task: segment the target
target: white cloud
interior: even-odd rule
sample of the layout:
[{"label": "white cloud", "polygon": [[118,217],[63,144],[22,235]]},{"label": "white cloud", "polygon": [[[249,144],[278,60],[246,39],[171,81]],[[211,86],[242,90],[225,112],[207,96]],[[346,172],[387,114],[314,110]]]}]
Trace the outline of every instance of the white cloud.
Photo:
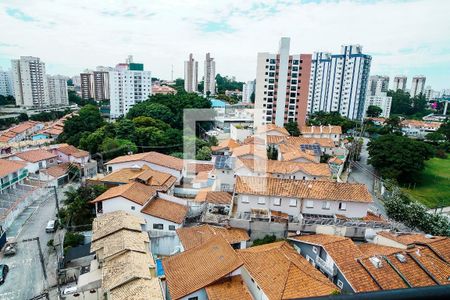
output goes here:
[{"label": "white cloud", "polygon": [[[357,43],[363,45],[365,51],[373,56],[372,73],[381,72],[392,76],[399,72],[412,76],[422,70],[436,88],[448,87],[450,83],[450,74],[433,73],[433,66],[450,65],[450,24],[446,14],[450,9],[450,1],[429,0],[413,1],[384,1],[364,3],[360,1],[332,1],[303,3],[296,1],[212,1],[202,0],[182,1],[88,1],[42,0],[38,1],[9,1],[0,5],[0,61],[22,55],[39,56],[46,62],[50,73],[76,74],[86,68],[92,68],[98,65],[113,65],[124,60],[131,53],[158,77],[169,78],[172,63],[176,76],[183,76],[183,62],[191,51],[203,65],[204,54],[209,51],[216,59],[218,73],[235,75],[242,80],[249,80],[255,77],[257,52],[276,51],[280,36],[291,36],[291,52],[296,53],[309,53],[319,50],[339,52],[342,44]],[[32,18],[34,22],[25,22],[7,14],[7,8],[13,8]],[[201,32],[209,25],[224,30],[213,32]]]}]

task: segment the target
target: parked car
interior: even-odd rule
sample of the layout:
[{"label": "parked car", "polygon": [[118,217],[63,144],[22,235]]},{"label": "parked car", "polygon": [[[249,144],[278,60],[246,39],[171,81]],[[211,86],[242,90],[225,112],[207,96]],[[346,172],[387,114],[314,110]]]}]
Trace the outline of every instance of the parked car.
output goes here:
[{"label": "parked car", "polygon": [[4,251],[4,255],[7,256],[12,256],[16,254],[17,250],[17,244],[14,242],[10,242],[6,244]]},{"label": "parked car", "polygon": [[57,221],[55,220],[49,220],[47,224],[47,226],[45,230],[47,233],[51,233],[56,231],[57,227]]},{"label": "parked car", "polygon": [[0,267],[0,285],[4,283],[8,272],[9,271],[9,267],[7,265],[3,264],[1,264]]}]

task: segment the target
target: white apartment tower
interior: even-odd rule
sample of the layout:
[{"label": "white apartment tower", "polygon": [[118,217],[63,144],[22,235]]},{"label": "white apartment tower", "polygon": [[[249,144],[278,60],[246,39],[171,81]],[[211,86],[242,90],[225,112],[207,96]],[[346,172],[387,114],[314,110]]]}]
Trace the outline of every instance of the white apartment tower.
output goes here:
[{"label": "white apartment tower", "polygon": [[68,102],[67,83],[67,78],[63,76],[59,75],[53,76],[47,75],[48,86],[49,96],[49,102],[50,106],[53,106],[68,105],[69,101]]},{"label": "white apartment tower", "polygon": [[8,71],[3,71],[0,67],[0,95],[5,96],[13,96],[13,90],[11,77],[11,73]]},{"label": "white apartment tower", "polygon": [[204,95],[206,96],[211,95],[215,95],[215,88],[216,84],[215,77],[215,63],[214,58],[210,57],[210,53],[207,53],[206,56],[204,64]]},{"label": "white apartment tower", "polygon": [[255,90],[255,81],[247,81],[247,82],[243,84],[243,88],[242,101],[244,103],[251,103],[251,97]]},{"label": "white apartment tower", "polygon": [[144,65],[139,63],[129,63],[127,64],[121,64],[117,65],[115,70],[109,72],[109,83],[110,105],[110,118],[115,119],[127,114],[130,109],[136,104],[148,99],[152,92],[151,75],[151,71],[144,71]]},{"label": "white apartment tower", "polygon": [[364,111],[366,95],[371,63],[371,56],[362,53],[362,46],[358,45],[345,45],[341,47],[341,54],[334,55],[330,53],[324,52],[314,53],[311,65],[311,73],[309,82],[308,113],[311,114],[321,111],[328,112],[338,111],[342,116],[352,119],[360,120],[364,115]]},{"label": "white apartment tower", "polygon": [[393,90],[395,91],[400,90],[405,91],[406,89],[407,77],[405,76],[396,76],[395,78],[394,76],[393,86]]},{"label": "white apartment tower", "polygon": [[286,123],[291,122],[297,122],[299,126],[305,125],[308,89],[311,61],[311,54],[289,54],[290,46],[290,38],[284,37],[280,40],[278,53],[258,53],[255,98],[255,125],[258,126],[271,123],[281,127]]},{"label": "white apartment tower", "polygon": [[420,75],[412,78],[412,82],[410,92],[410,96],[413,97],[417,96],[424,93],[426,78],[425,76]]},{"label": "white apartment tower", "polygon": [[185,61],[184,68],[184,87],[187,92],[197,92],[198,88],[198,62],[194,60],[192,52],[189,56],[189,60]]},{"label": "white apartment tower", "polygon": [[20,59],[11,61],[11,71],[14,90],[14,94],[16,101],[16,105],[27,107],[43,107],[49,105],[49,97],[45,67],[45,63],[40,61],[40,59],[36,57],[22,56]]},{"label": "white apartment tower", "polygon": [[373,96],[378,95],[381,93],[387,93],[387,92],[389,88],[389,77],[387,76],[374,75],[369,77],[369,80],[367,94],[369,96]]}]

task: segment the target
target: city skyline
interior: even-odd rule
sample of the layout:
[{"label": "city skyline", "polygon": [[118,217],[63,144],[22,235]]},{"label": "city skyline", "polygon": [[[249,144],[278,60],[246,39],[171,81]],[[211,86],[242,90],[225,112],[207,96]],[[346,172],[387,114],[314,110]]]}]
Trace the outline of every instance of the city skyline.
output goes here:
[{"label": "city skyline", "polygon": [[[32,3],[10,1],[0,4],[0,26],[12,29],[0,32],[0,65],[4,70],[10,68],[10,60],[16,57],[32,55],[39,57],[46,62],[48,73],[72,76],[87,68],[93,68],[98,65],[114,66],[116,62],[130,54],[145,64],[155,77],[170,79],[172,64],[175,78],[183,78],[183,62],[187,54],[192,52],[196,58],[209,51],[217,62],[216,73],[235,76],[240,82],[255,79],[257,52],[273,52],[280,37],[287,36],[292,39],[291,51],[298,53],[312,53],[316,51],[338,52],[343,44],[362,44],[365,52],[373,57],[371,74],[387,75],[393,78],[398,75],[407,75],[409,79],[417,75],[426,75],[427,84],[438,90],[449,87],[450,75],[447,71],[450,67],[450,55],[445,51],[449,41],[450,26],[445,22],[445,12],[450,4],[440,1],[405,1],[388,3],[383,1],[357,2],[352,1],[338,2],[311,1],[298,3],[284,2],[255,2],[207,3],[197,5],[181,2],[168,3],[157,2],[150,5],[143,2],[131,5],[119,4],[113,9],[103,4],[86,2],[70,3],[70,11],[63,1],[56,3],[43,1]],[[22,36],[34,36],[56,41],[57,48],[48,43],[36,43],[36,39],[27,39]],[[432,19],[419,17],[424,14],[433,15]],[[96,42],[101,37],[112,37]],[[260,38],[262,31],[267,38]],[[74,34],[78,32],[90,32],[86,34]],[[159,27],[165,30],[152,30]]]}]

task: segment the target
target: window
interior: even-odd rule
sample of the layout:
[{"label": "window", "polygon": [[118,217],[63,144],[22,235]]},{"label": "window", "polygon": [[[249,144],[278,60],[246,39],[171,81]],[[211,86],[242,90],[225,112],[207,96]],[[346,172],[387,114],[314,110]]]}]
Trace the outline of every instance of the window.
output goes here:
[{"label": "window", "polygon": [[313,259],[307,255],[306,256],[306,260],[310,263],[315,267],[315,263]]},{"label": "window", "polygon": [[281,198],[275,198],[273,204],[276,206],[280,206],[281,204]]},{"label": "window", "polygon": [[169,225],[169,230],[171,231],[175,231],[176,230],[175,225]]},{"label": "window", "polygon": [[315,246],[313,246],[312,249],[313,253],[317,254],[318,252],[318,248]]},{"label": "window", "polygon": [[339,210],[346,210],[346,203],[342,202],[340,202],[339,205]]},{"label": "window", "polygon": [[309,208],[313,208],[314,206],[314,205],[312,200],[307,200],[306,203],[306,207]]},{"label": "window", "polygon": [[258,197],[258,204],[265,204],[265,197]]},{"label": "window", "polygon": [[338,279],[337,282],[337,286],[342,289],[343,287],[343,282],[342,281]]},{"label": "window", "polygon": [[153,229],[163,230],[164,229],[164,225],[162,224],[153,224]]},{"label": "window", "polygon": [[131,210],[135,210],[135,206],[131,206]]},{"label": "window", "polygon": [[241,202],[244,203],[249,203],[249,199],[248,196],[242,196],[241,199],[242,199]]},{"label": "window", "polygon": [[328,201],[327,201],[323,202],[323,204],[322,209],[326,210],[330,210],[330,205],[332,204]]},{"label": "window", "polygon": [[198,300],[198,297],[196,296],[194,297],[187,298],[189,299],[187,300]]},{"label": "window", "polygon": [[289,204],[290,207],[296,207],[297,205],[297,199],[290,199]]}]

